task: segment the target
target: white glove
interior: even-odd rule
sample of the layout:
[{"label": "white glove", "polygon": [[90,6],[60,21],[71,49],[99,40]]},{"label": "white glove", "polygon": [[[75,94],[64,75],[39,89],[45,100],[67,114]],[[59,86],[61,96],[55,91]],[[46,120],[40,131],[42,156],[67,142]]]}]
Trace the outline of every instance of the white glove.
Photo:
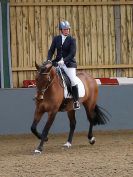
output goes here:
[{"label": "white glove", "polygon": [[59,67],[60,66],[64,65],[64,62],[63,57],[58,63]]},{"label": "white glove", "polygon": [[52,61],[51,60],[47,60],[47,62],[52,63]]}]

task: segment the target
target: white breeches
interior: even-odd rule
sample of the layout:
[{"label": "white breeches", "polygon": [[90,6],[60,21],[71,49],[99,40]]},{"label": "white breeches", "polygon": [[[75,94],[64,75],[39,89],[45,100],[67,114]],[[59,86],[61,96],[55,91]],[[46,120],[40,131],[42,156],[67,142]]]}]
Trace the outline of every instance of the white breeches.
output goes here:
[{"label": "white breeches", "polygon": [[65,64],[61,66],[64,70],[70,79],[71,81],[72,86],[74,86],[78,84],[78,83],[77,79],[78,81],[76,74],[76,68],[67,68]]}]

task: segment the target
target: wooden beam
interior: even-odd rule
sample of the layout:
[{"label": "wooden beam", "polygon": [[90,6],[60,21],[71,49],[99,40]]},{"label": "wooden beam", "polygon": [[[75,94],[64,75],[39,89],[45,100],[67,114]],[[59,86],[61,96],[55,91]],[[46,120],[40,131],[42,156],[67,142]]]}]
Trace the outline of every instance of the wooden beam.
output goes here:
[{"label": "wooden beam", "polygon": [[12,72],[25,71],[36,71],[36,68],[34,67],[13,67],[12,70]]},{"label": "wooden beam", "polygon": [[129,69],[133,68],[133,64],[129,65],[130,64],[116,64],[114,65],[95,65],[91,66],[93,65],[87,66],[78,66],[78,69],[86,69],[84,70],[89,69],[127,69],[131,68]]},{"label": "wooden beam", "polygon": [[28,3],[18,2],[11,2],[10,5],[11,7],[18,6],[96,6],[101,5],[99,6],[110,5],[132,5],[133,3],[133,1],[120,0],[120,1],[118,0],[117,1],[105,2],[97,1],[99,2],[69,2],[69,5],[68,2],[38,2],[40,3],[36,2],[31,3],[29,2],[30,3],[26,2]]},{"label": "wooden beam", "polygon": [[120,69],[131,68],[129,69],[133,68],[133,64],[129,65],[130,64],[117,64],[113,65],[95,65],[91,66],[93,65],[87,66],[78,66],[78,69],[82,70],[80,69],[86,69],[84,70],[89,69]]},{"label": "wooden beam", "polygon": [[[88,65],[84,66],[78,66],[78,70],[85,70],[89,69],[87,70],[91,69],[89,70],[96,69],[132,69],[133,68],[133,64],[129,65],[130,64],[117,64],[115,65],[101,65],[97,66],[99,65],[95,65],[91,66],[93,65],[87,66]],[[20,67],[13,67],[12,70],[12,72],[27,71],[36,71],[36,68],[34,67],[24,67],[26,68]]]}]

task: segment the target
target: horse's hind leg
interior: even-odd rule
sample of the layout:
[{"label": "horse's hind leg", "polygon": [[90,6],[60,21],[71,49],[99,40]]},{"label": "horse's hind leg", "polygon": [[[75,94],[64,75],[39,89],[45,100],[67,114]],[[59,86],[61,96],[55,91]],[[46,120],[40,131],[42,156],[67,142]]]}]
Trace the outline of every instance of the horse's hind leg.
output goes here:
[{"label": "horse's hind leg", "polygon": [[71,145],[72,141],[75,128],[76,125],[75,112],[73,109],[72,111],[70,111],[66,114],[68,114],[68,116],[70,123],[70,129],[67,142],[68,143],[64,144],[64,146],[69,148]]},{"label": "horse's hind leg", "polygon": [[86,111],[87,117],[90,123],[88,134],[88,139],[90,144],[94,144],[95,142],[96,141],[94,136],[93,135],[93,125],[94,127],[93,121],[94,113],[93,109],[91,110],[90,110],[88,105],[86,104],[84,104],[85,109]]}]

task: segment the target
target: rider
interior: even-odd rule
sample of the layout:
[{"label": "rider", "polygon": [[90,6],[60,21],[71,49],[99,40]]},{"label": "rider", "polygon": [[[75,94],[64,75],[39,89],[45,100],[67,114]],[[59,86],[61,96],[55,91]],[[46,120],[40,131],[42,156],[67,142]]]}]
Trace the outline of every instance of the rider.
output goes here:
[{"label": "rider", "polygon": [[78,109],[80,108],[79,99],[78,89],[76,72],[77,64],[75,58],[74,59],[76,52],[76,42],[75,38],[73,38],[70,34],[70,25],[68,21],[61,21],[59,24],[60,35],[54,37],[52,43],[48,52],[48,55],[47,60],[50,60],[51,62],[54,53],[55,51],[55,49],[57,49],[57,53],[56,57],[54,61],[58,62],[59,66],[61,66],[64,70],[70,79],[71,80],[72,88],[72,93],[74,101],[73,108],[74,106],[74,110]]}]

